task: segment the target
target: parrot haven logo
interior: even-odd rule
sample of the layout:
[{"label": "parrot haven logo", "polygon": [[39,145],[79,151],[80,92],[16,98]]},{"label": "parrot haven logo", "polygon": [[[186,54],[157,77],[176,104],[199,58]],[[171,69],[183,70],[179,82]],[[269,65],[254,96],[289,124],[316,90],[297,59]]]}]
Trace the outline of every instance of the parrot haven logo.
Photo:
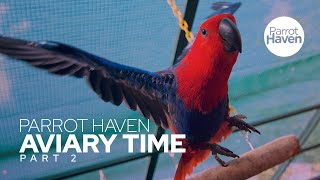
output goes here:
[{"label": "parrot haven logo", "polygon": [[[169,153],[169,147],[170,149],[170,153],[184,153],[186,149],[182,147],[182,140],[185,139],[185,134],[163,134],[158,140],[154,134],[147,134],[150,130],[150,120],[132,119],[127,119],[66,119],[65,121],[61,119],[20,119],[20,133],[24,134],[25,136],[19,151],[20,158],[20,162],[58,162],[60,154],[64,153],[68,156],[70,156],[69,161],[72,162],[77,162],[77,155],[87,153],[97,153],[102,152],[107,153],[111,153],[113,144],[119,133],[120,133],[124,142],[127,142],[128,153],[133,153],[138,151],[143,153],[147,152],[150,153],[156,150],[163,148],[164,153]],[[88,131],[93,133],[89,134],[88,135]]]},{"label": "parrot haven logo", "polygon": [[287,57],[291,56],[295,54],[300,50],[303,45],[304,41],[304,31],[302,27],[299,22],[292,18],[283,16],[284,17],[279,17],[272,20],[267,26],[264,32],[264,41],[266,46],[269,50],[269,51],[275,55],[282,57]]}]

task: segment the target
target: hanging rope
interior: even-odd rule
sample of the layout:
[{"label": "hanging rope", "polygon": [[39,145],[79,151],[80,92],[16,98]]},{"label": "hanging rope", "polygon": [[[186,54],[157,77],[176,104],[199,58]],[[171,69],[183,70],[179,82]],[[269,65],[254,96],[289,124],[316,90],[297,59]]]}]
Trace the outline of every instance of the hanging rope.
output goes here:
[{"label": "hanging rope", "polygon": [[181,11],[180,11],[176,5],[175,0],[167,0],[167,2],[172,9],[172,11],[175,17],[178,19],[180,28],[185,32],[185,36],[188,42],[190,42],[194,40],[194,36],[190,30],[189,32],[189,27],[187,22],[183,19]]}]

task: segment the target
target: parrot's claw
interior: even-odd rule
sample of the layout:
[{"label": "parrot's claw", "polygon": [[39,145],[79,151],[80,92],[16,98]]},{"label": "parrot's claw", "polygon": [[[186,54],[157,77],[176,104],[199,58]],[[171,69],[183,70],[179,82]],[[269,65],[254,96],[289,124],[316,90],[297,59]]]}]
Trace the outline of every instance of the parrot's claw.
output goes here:
[{"label": "parrot's claw", "polygon": [[212,152],[212,154],[217,161],[218,161],[220,165],[224,167],[228,166],[228,163],[225,162],[218,157],[218,153],[219,154],[226,156],[235,158],[239,158],[239,156],[235,154],[230,150],[217,144],[211,144],[209,145]]},{"label": "parrot's claw", "polygon": [[241,130],[244,130],[251,133],[251,131],[253,131],[259,134],[261,134],[258,130],[249,124],[242,120],[248,118],[244,115],[240,114],[238,115],[237,115],[230,117],[228,117],[227,116],[226,121],[230,123],[230,126],[234,126]]}]

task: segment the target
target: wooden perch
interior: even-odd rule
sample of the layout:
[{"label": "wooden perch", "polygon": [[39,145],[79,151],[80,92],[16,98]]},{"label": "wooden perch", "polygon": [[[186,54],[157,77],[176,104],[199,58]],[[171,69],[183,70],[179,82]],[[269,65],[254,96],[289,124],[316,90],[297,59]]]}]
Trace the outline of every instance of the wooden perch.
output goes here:
[{"label": "wooden perch", "polygon": [[258,174],[264,171],[285,161],[291,157],[299,153],[300,149],[299,141],[296,136],[292,135],[287,135],[274,140],[258,148],[243,154],[237,159],[231,160],[228,167],[217,166],[208,169],[193,176],[189,178],[189,180],[208,179],[230,180],[235,179],[246,179]]}]

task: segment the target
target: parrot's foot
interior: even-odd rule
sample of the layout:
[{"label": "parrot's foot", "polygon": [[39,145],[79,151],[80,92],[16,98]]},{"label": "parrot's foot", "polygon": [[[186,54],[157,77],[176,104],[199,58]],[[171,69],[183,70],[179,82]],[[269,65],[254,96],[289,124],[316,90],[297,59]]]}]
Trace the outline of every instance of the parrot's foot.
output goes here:
[{"label": "parrot's foot", "polygon": [[249,124],[242,120],[248,118],[244,115],[238,114],[240,115],[236,115],[231,117],[227,117],[226,120],[226,121],[230,123],[230,126],[234,126],[241,130],[244,130],[251,133],[251,131],[253,131],[259,134],[262,134],[259,131]]},{"label": "parrot's foot", "polygon": [[219,154],[230,157],[237,158],[235,157],[239,158],[239,156],[235,154],[230,150],[217,144],[210,144],[209,146],[212,152],[212,154],[217,161],[218,161],[220,165],[224,167],[228,166],[228,164],[219,158],[218,155]]}]

